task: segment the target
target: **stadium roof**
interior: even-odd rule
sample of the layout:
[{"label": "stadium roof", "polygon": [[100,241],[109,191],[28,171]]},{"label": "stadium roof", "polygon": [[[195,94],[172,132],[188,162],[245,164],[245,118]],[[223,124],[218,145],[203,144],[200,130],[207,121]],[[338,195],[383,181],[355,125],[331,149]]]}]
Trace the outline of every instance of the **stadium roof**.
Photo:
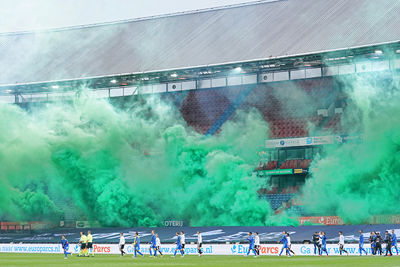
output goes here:
[{"label": "stadium roof", "polygon": [[314,53],[400,41],[400,0],[273,0],[261,1],[252,4],[148,18],[106,24],[45,31],[0,34],[0,85],[74,79],[132,73],[138,73],[213,65]]}]

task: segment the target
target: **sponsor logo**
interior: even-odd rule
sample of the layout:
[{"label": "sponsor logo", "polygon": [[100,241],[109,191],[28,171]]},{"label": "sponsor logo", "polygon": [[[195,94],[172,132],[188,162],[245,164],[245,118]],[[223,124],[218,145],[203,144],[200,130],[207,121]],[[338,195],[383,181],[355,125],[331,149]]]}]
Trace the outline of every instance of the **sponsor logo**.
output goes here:
[{"label": "sponsor logo", "polygon": [[169,227],[177,227],[177,226],[181,227],[185,224],[184,223],[183,221],[171,220],[169,221],[164,221],[164,226]]},{"label": "sponsor logo", "polygon": [[61,252],[61,246],[59,245],[48,245],[44,244],[34,245],[29,244],[31,245],[12,245],[0,246],[0,252],[5,252],[26,253],[57,253]]},{"label": "sponsor logo", "polygon": [[342,219],[340,217],[336,216],[323,216],[319,217],[299,217],[298,219],[301,225],[302,225],[306,222],[309,222],[317,224],[330,225],[343,225],[344,223]]},{"label": "sponsor logo", "polygon": [[93,246],[94,252],[103,253],[110,253],[111,251],[111,250],[110,246],[105,246],[95,245]]},{"label": "sponsor logo", "polygon": [[265,247],[266,246],[261,246],[260,249],[260,254],[278,254],[279,252],[279,247],[277,246],[272,246],[274,247],[269,246]]},{"label": "sponsor logo", "polygon": [[297,174],[303,173],[303,169],[294,169],[294,173]]},{"label": "sponsor logo", "polygon": [[[279,247],[277,246],[260,246],[260,254],[267,255],[274,255],[279,253]],[[247,254],[249,247],[250,246],[246,245],[239,244],[237,245],[232,245],[230,249],[232,254]]]}]

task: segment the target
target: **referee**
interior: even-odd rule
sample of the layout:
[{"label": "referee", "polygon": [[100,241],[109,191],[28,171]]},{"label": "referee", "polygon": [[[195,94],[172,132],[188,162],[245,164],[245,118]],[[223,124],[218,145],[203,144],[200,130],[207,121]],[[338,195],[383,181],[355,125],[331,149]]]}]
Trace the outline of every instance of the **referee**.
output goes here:
[{"label": "referee", "polygon": [[200,257],[201,255],[202,257],[202,236],[200,232],[201,231],[197,231],[197,249]]},{"label": "referee", "polygon": [[87,236],[87,255],[88,257],[90,252],[91,254],[91,256],[94,257],[93,242],[93,238],[91,234],[91,232],[89,229]]},{"label": "referee", "polygon": [[80,236],[81,235],[79,243],[80,243],[80,251],[78,255],[79,256],[85,256],[86,252],[86,248],[87,238],[85,234],[83,233],[85,232],[80,232]]}]

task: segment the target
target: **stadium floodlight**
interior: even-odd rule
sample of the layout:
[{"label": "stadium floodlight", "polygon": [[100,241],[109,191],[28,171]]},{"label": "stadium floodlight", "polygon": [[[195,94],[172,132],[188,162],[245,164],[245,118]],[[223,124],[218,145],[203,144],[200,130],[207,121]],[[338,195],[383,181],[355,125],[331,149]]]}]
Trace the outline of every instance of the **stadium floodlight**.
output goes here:
[{"label": "stadium floodlight", "polygon": [[59,89],[59,85],[54,85],[53,84],[52,89]]},{"label": "stadium floodlight", "polygon": [[13,91],[10,89],[5,90],[6,93],[11,93]]},{"label": "stadium floodlight", "polygon": [[349,58],[354,58],[354,53],[351,51],[350,51],[347,56]]},{"label": "stadium floodlight", "polygon": [[384,54],[383,53],[383,51],[381,50],[375,50],[375,54],[380,55]]},{"label": "stadium floodlight", "polygon": [[170,76],[174,78],[178,77],[178,74],[176,73],[172,73]]},{"label": "stadium floodlight", "polygon": [[113,84],[117,83],[117,80],[115,79],[111,80],[110,82]]},{"label": "stadium floodlight", "polygon": [[397,52],[395,53],[400,53],[400,49],[399,49],[395,51]]},{"label": "stadium floodlight", "polygon": [[239,73],[242,72],[242,68],[240,66],[233,69],[234,74],[235,73]]},{"label": "stadium floodlight", "polygon": [[214,73],[210,71],[202,71],[198,73],[201,75],[208,75]]}]

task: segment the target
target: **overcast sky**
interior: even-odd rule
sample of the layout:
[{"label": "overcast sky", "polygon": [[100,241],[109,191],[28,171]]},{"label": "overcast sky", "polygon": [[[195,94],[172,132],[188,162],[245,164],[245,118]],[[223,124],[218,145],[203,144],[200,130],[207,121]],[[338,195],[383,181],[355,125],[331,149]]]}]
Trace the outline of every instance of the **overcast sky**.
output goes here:
[{"label": "overcast sky", "polygon": [[256,0],[0,0],[0,32],[4,32],[27,31],[81,25],[106,22],[173,13],[192,10],[216,7],[249,2],[253,2]]}]

